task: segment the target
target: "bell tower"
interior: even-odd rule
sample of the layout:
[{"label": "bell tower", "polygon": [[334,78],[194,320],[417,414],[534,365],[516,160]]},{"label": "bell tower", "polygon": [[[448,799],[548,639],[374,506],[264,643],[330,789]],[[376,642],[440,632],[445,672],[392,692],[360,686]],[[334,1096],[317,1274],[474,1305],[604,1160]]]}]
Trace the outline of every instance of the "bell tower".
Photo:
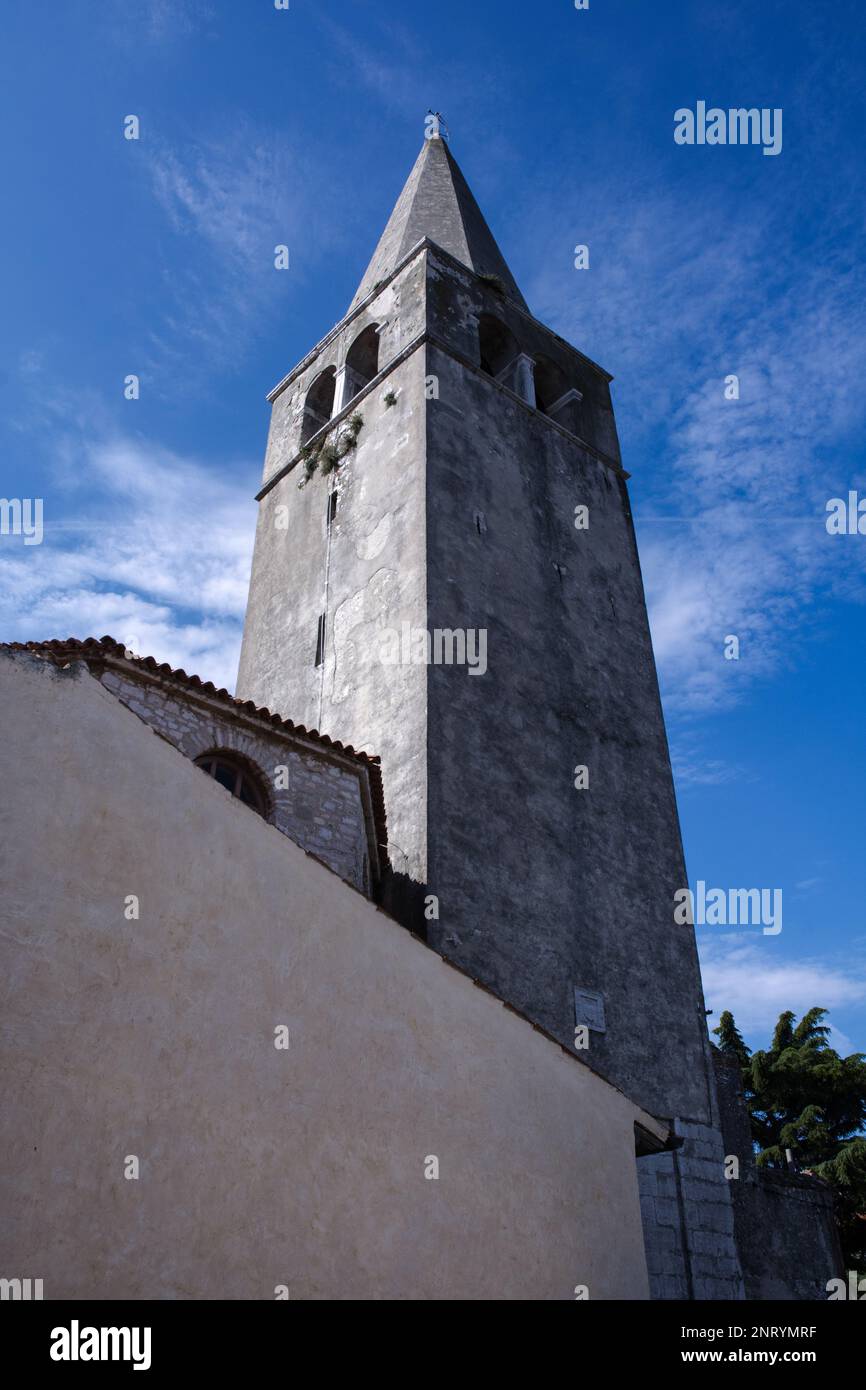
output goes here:
[{"label": "bell tower", "polygon": [[622,467],[607,372],[533,317],[446,142],[434,123],[345,316],[270,393],[272,410],[237,694],[382,758],[392,872],[386,906],[441,952],[572,1050],[577,1036],[584,1058],[648,1110],[675,1121],[684,1143],[679,1152],[640,1160],[649,1267],[655,1296],[736,1298],[741,1294],[694,931],[674,923],[674,893],[688,884],[625,472]]}]

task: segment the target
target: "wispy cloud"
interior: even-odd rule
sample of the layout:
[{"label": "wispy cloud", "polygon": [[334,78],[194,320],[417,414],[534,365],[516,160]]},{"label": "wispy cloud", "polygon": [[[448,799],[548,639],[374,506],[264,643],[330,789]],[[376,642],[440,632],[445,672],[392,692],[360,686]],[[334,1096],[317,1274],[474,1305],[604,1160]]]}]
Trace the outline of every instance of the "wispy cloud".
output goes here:
[{"label": "wispy cloud", "polygon": [[421,56],[417,42],[395,15],[389,15],[386,22],[372,10],[369,14],[370,26],[379,37],[366,42],[355,32],[338,23],[320,7],[316,16],[318,24],[325,30],[336,60],[332,66],[331,75],[335,84],[354,90],[360,86],[376,99],[385,109],[401,115],[418,114],[419,66]]},{"label": "wispy cloud", "polygon": [[[101,9],[101,21],[108,29],[114,41],[124,48],[136,49],[143,44],[160,47],[180,42],[208,29],[217,17],[217,9],[212,0],[139,0],[131,7],[126,0],[104,0]],[[94,16],[86,10],[88,20],[93,22]]]},{"label": "wispy cloud", "polygon": [[742,767],[711,758],[705,760],[682,753],[673,752],[672,757],[675,782],[679,788],[694,786],[706,787],[727,785],[731,783],[741,784],[744,780],[752,780],[747,770]]},{"label": "wispy cloud", "polygon": [[7,540],[0,551],[0,627],[5,641],[113,635],[142,654],[153,655],[233,690],[248,581],[255,517],[247,470],[239,470],[239,483],[230,483],[197,460],[181,457],[147,441],[117,435],[67,446],[74,457],[77,483],[87,492],[88,502],[79,506],[57,493],[45,499],[45,539],[41,546],[24,547]]},{"label": "wispy cloud", "polygon": [[146,0],[139,6],[146,33],[155,41],[189,35],[210,22],[215,17],[215,6],[208,0]]},{"label": "wispy cloud", "polygon": [[[181,382],[185,391],[213,371],[237,362],[256,335],[264,335],[278,314],[289,315],[292,294],[324,257],[333,251],[341,233],[336,204],[338,194],[322,173],[327,163],[316,159],[312,146],[288,138],[285,131],[259,128],[240,116],[226,134],[191,141],[184,146],[155,140],[147,162],[154,199],[176,241],[171,261],[165,261],[162,306],[150,323],[148,370],[165,393]],[[289,248],[289,270],[275,269],[275,247]]]},{"label": "wispy cloud", "polygon": [[707,745],[703,730],[692,723],[685,725],[680,723],[671,731],[670,744],[673,776],[679,794],[694,788],[704,789],[722,787],[732,784],[755,783],[758,779],[756,773],[747,766],[739,762],[719,759]]},{"label": "wispy cloud", "polygon": [[[748,199],[744,213],[732,211],[730,187],[715,196],[690,181],[659,194],[648,179],[613,191],[604,177],[582,184],[579,207],[553,191],[533,220],[534,258],[544,266],[529,286],[532,306],[566,337],[616,371],[615,396],[627,468],[645,456],[632,486],[654,641],[669,712],[694,713],[737,702],[755,682],[791,662],[816,616],[812,605],[832,587],[863,594],[864,549],[826,535],[825,501],[857,483],[837,461],[866,412],[857,384],[866,372],[866,272],[858,262],[841,260],[836,235],[851,213],[842,201],[827,212],[826,226],[814,226],[808,257],[782,198]],[[568,250],[578,240],[591,244],[591,271],[571,271]],[[725,660],[724,640],[731,633],[740,639],[739,661]],[[740,400],[725,400],[724,383],[730,373],[739,377]]]}]

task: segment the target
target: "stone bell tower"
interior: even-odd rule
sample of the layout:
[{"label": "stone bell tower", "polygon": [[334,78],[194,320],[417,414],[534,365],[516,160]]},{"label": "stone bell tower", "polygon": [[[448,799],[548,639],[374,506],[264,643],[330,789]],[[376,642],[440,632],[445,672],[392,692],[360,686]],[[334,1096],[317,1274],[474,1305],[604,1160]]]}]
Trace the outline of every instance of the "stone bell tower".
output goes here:
[{"label": "stone bell tower", "polygon": [[584,1058],[648,1110],[675,1121],[685,1142],[680,1151],[640,1160],[648,1261],[655,1296],[737,1298],[741,1293],[693,928],[673,924],[674,892],[688,884],[626,479],[621,463],[607,372],[533,318],[445,140],[434,130],[424,144],[346,315],[271,392],[272,412],[237,693],[382,758],[392,871],[387,907],[473,976],[572,1049],[578,1024],[587,1028]]}]

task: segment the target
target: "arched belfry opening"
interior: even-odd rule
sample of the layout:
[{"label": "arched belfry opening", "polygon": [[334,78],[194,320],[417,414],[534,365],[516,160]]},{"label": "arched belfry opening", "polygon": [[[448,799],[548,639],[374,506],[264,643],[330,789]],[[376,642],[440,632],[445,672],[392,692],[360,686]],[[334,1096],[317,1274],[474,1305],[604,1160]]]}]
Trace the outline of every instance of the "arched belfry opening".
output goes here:
[{"label": "arched belfry opening", "polygon": [[536,405],[532,378],[532,359],[522,352],[519,343],[507,325],[495,316],[485,313],[480,315],[478,327],[479,339],[479,362],[483,371],[512,390],[530,405]]},{"label": "arched belfry opening", "polygon": [[347,353],[345,366],[346,378],[343,400],[343,404],[347,403],[378,375],[379,369],[379,325],[370,325],[360,332],[352,343]]},{"label": "arched belfry opening", "polygon": [[336,370],[332,365],[317,376],[309,388],[305,400],[300,441],[302,445],[328,423],[332,416],[334,408],[336,381]]},{"label": "arched belfry opening", "polygon": [[581,411],[582,393],[571,385],[564,372],[549,358],[542,355],[535,358],[534,377],[537,409],[574,434],[582,434],[582,415]]},{"label": "arched belfry opening", "polygon": [[504,322],[489,314],[482,314],[479,319],[479,342],[480,364],[483,371],[496,378],[512,363],[518,354],[519,349],[516,339]]}]

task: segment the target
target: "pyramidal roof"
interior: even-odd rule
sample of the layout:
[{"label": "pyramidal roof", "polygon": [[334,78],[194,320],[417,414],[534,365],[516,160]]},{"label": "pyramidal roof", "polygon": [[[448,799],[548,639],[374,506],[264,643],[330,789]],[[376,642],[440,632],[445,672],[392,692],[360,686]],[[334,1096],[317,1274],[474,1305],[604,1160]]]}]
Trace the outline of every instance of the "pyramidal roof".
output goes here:
[{"label": "pyramidal roof", "polygon": [[477,273],[496,276],[502,283],[508,297],[525,309],[526,304],[473,195],[444,138],[435,135],[427,138],[392,213],[350,307],[350,311],[393,271],[405,255],[423,238],[428,238]]}]

